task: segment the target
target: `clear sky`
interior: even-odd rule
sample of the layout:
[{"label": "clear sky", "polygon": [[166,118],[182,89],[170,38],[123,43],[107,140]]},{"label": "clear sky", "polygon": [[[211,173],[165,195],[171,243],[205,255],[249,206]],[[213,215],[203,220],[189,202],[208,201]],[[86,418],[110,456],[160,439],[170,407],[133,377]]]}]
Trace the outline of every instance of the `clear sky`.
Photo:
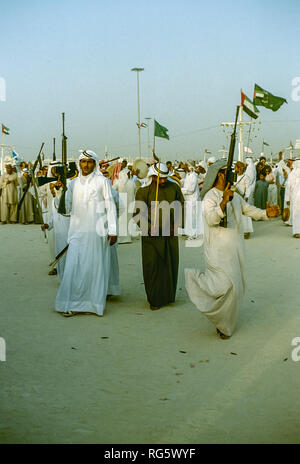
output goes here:
[{"label": "clear sky", "polygon": [[[300,74],[300,0],[223,0],[138,0],[12,0],[8,2],[1,1],[1,27],[0,76],[6,80],[6,102],[0,101],[0,121],[10,128],[10,135],[5,137],[26,160],[36,157],[41,141],[45,141],[45,153],[51,158],[53,136],[57,139],[58,153],[61,146],[61,112],[65,112],[69,155],[77,155],[80,148],[94,149],[102,158],[106,144],[110,155],[137,156],[137,90],[136,73],[130,71],[134,67],[146,68],[140,75],[141,118],[153,117],[169,129],[170,141],[157,138],[157,150],[164,160],[173,159],[202,158],[205,147],[215,153],[225,145],[227,149],[230,141],[223,133],[219,123],[234,119],[236,105],[240,103],[240,88],[252,99],[254,82],[276,95],[285,97],[289,103],[276,112],[261,107],[261,129],[253,139],[252,148],[260,153],[262,139],[268,142],[274,154],[300,137],[300,103],[292,100],[292,80]],[[142,155],[147,155],[147,129],[142,129]]]}]

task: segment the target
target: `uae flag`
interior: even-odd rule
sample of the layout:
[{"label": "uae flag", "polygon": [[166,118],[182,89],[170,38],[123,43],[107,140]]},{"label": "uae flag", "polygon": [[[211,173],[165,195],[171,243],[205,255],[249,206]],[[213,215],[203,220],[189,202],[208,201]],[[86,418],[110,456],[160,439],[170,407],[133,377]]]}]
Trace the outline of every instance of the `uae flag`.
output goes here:
[{"label": "uae flag", "polygon": [[251,100],[242,92],[241,93],[241,105],[244,111],[252,118],[257,119],[259,115],[259,111]]},{"label": "uae flag", "polygon": [[5,135],[9,135],[9,131],[10,129],[3,124],[2,125],[2,133],[7,134]]},{"label": "uae flag", "polygon": [[271,93],[267,91],[255,84],[254,93],[254,99],[253,101],[255,105],[267,107],[265,108],[270,109],[273,111],[276,111],[281,107],[283,103],[287,103],[287,100],[284,98],[272,95]]}]

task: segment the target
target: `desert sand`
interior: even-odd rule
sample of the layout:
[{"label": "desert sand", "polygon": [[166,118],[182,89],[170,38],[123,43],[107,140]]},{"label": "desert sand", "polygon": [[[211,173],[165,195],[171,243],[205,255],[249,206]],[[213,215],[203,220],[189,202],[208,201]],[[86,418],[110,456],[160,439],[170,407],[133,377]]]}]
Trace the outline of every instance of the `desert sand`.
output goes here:
[{"label": "desert sand", "polygon": [[11,443],[198,444],[205,443],[300,443],[300,363],[291,359],[291,340],[300,335],[300,299],[299,295],[300,241],[292,238],[292,231],[278,219],[254,224],[254,233],[246,243],[248,285],[235,333],[230,340],[222,340],[217,337],[213,326],[190,302],[185,291],[183,269],[190,266],[204,269],[203,248],[186,248],[184,239],[180,239],[180,269],[176,304],[151,312],[146,302],[142,275],[140,241],[118,246],[122,295],[108,302],[104,317],[85,315],[65,318],[53,310],[58,284],[57,276],[48,276],[48,250],[38,225],[0,225],[0,274],[1,308],[0,335],[6,342],[6,362],[0,362],[0,443]]}]

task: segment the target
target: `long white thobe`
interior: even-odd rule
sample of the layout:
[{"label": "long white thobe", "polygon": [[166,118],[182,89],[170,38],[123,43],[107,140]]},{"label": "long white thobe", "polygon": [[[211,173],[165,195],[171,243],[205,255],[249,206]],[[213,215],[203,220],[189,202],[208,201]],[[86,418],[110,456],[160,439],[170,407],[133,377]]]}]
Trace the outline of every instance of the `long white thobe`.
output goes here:
[{"label": "long white thobe", "polygon": [[288,176],[288,180],[286,184],[285,201],[290,201],[290,212],[291,216],[290,221],[293,227],[293,234],[300,234],[300,168],[294,168]]},{"label": "long white thobe", "polygon": [[[52,212],[48,224],[49,226],[48,231],[53,229],[55,252],[55,256],[59,254],[66,246],[68,242],[68,236],[70,220],[70,215],[63,215],[58,213],[59,200],[59,196],[52,199],[51,205],[49,208]],[[65,254],[58,262],[56,266],[58,279],[62,281],[65,266],[66,256]]]},{"label": "long white thobe", "polygon": [[134,203],[136,188],[135,182],[130,178],[128,178],[129,169],[122,169],[119,174],[119,178],[115,180],[113,184],[113,188],[118,191],[120,195],[125,206],[124,211],[120,214],[119,219],[119,230],[118,243],[131,243],[132,241],[131,235],[134,235],[133,231],[129,229],[132,217],[132,213],[129,207],[129,205],[135,204]]},{"label": "long white thobe", "polygon": [[198,182],[198,175],[194,172],[188,172],[184,180],[184,183],[181,189],[184,196],[185,202],[185,224],[184,231],[187,236],[195,238],[196,237],[203,234],[202,206],[201,205],[200,194]]},{"label": "long white thobe", "polygon": [[110,246],[107,239],[107,235],[117,235],[117,222],[116,209],[110,185],[104,177],[94,172],[87,176],[81,174],[70,182],[66,195],[66,211],[71,213],[68,238],[69,248],[67,254],[64,272],[61,284],[57,294],[55,306],[57,311],[64,312],[68,311],[81,312],[90,312],[102,315],[105,309],[110,271]]},{"label": "long white thobe", "polygon": [[[43,218],[43,222],[49,225],[52,221],[53,210],[52,207],[53,200],[53,196],[50,189],[50,183],[48,183],[38,188],[38,195],[41,206]],[[46,229],[46,233],[47,237],[50,262],[54,261],[56,254],[55,246],[55,242],[54,227]]]},{"label": "long white thobe", "polygon": [[4,222],[9,222],[7,221],[16,222],[17,220],[17,216],[18,196],[17,187],[19,184],[18,177],[16,173],[8,174],[6,173],[1,176],[0,181],[0,188],[2,191],[0,199],[1,203],[1,221]]},{"label": "long white thobe", "polygon": [[[236,187],[243,196],[244,199],[246,196],[246,192],[249,192],[250,188],[250,180],[248,176],[244,173],[243,175],[237,177]],[[251,217],[243,215],[242,216],[242,221],[243,225],[244,233],[252,233],[253,231],[252,221]]]},{"label": "long white thobe", "polygon": [[245,198],[248,198],[248,203],[251,205],[255,204],[254,203],[254,193],[256,181],[256,169],[252,159],[250,160],[246,170],[245,173],[249,180],[245,194]]},{"label": "long white thobe", "polygon": [[[118,251],[118,242],[110,247],[110,271],[108,287],[107,294],[110,295],[116,296],[121,294],[119,275]],[[125,208],[123,203],[117,190],[112,187],[112,193],[116,208],[117,214],[117,218],[124,212]],[[110,183],[110,180],[106,180]],[[118,234],[118,228],[117,231]]]},{"label": "long white thobe", "polygon": [[242,213],[256,220],[267,220],[266,211],[257,208],[244,201],[238,194],[234,194],[232,201],[227,204],[227,228],[223,228],[219,224],[224,215],[220,207],[223,192],[213,187],[205,196],[203,200],[204,244],[204,249],[206,264],[205,274],[198,269],[185,269],[185,278],[187,292],[191,300],[202,313],[224,334],[231,336],[235,328],[238,312],[245,290],[245,278],[244,247]]}]

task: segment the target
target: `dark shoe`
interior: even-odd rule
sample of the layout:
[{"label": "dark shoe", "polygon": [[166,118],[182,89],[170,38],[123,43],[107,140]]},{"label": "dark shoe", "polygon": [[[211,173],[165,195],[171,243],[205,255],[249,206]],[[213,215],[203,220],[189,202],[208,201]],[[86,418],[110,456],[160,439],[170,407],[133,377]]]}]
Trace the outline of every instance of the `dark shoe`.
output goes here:
[{"label": "dark shoe", "polygon": [[57,270],[55,267],[54,269],[49,271],[48,274],[49,275],[57,275]]},{"label": "dark shoe", "polygon": [[150,305],[150,309],[154,311],[155,310],[159,310],[160,308],[160,306],[156,306]]},{"label": "dark shoe", "polygon": [[244,233],[244,239],[249,239],[250,237],[250,233]]},{"label": "dark shoe", "polygon": [[76,313],[71,311],[66,311],[68,312],[64,312],[61,314],[65,317],[72,317],[76,315]]},{"label": "dark shoe", "polygon": [[300,234],[294,234],[293,237],[296,238],[300,238]]}]

